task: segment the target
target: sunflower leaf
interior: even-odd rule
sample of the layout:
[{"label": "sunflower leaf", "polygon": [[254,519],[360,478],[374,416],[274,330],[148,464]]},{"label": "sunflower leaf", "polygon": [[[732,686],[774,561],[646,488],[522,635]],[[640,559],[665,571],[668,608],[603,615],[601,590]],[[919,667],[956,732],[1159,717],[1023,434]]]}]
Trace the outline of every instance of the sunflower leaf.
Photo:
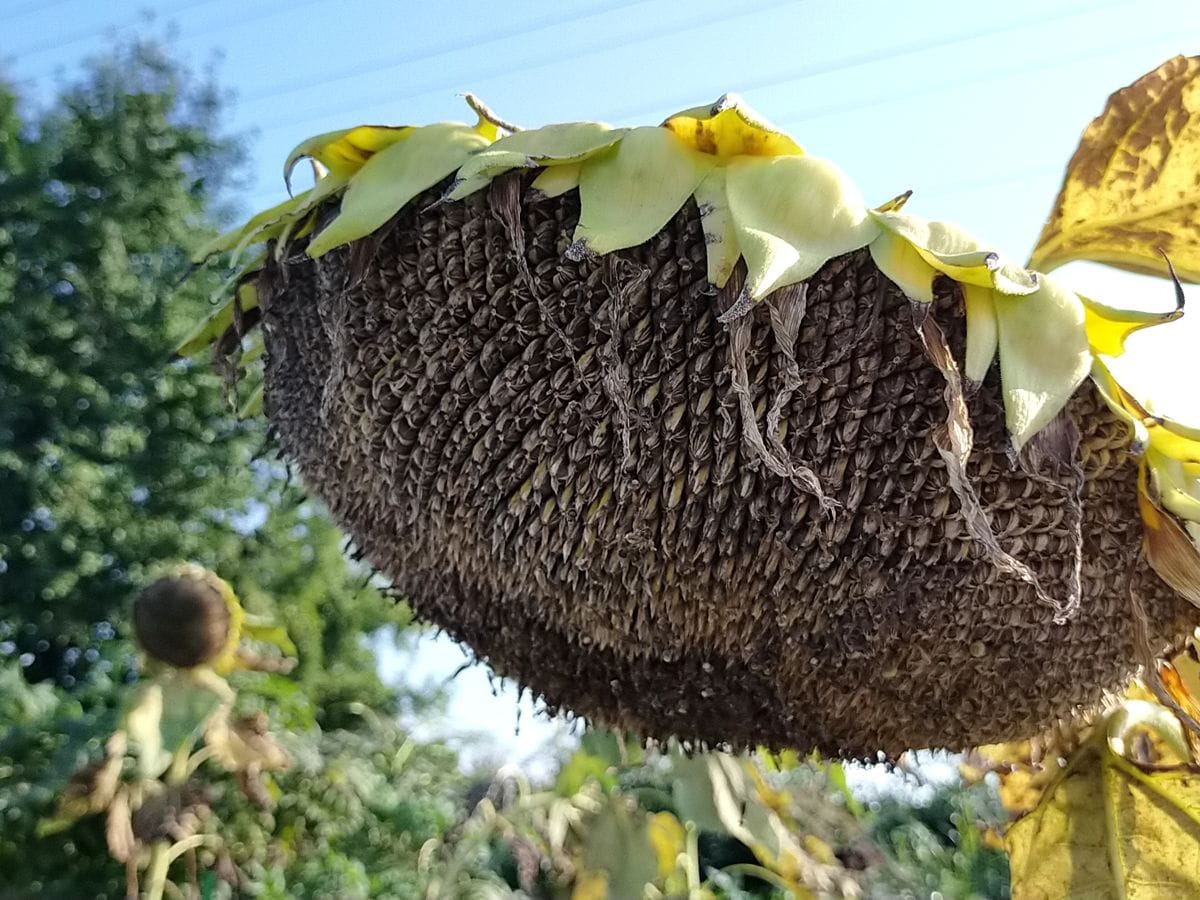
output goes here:
[{"label": "sunflower leaf", "polygon": [[1046,272],[1073,260],[1092,260],[1139,273],[1166,275],[1163,253],[1169,255],[1184,279],[1200,281],[1200,185],[1195,176],[1200,167],[1200,57],[1177,56],[1111,96],[1102,113],[1088,126],[1068,167],[1054,208],[1031,256],[1030,265]]},{"label": "sunflower leaf", "polygon": [[1038,806],[1008,829],[1004,842],[1010,856],[1014,897],[1121,897],[1142,900],[1200,895],[1200,774],[1194,766],[1143,767],[1114,753],[1102,732],[1078,749],[1061,775],[1050,785]]}]

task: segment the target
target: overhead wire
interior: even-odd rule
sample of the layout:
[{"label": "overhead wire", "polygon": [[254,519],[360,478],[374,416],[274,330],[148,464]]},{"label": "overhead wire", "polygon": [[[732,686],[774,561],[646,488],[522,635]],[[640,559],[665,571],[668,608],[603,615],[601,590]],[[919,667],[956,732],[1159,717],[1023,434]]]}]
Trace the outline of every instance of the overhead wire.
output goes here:
[{"label": "overhead wire", "polygon": [[[503,30],[490,30],[479,39],[461,40],[461,35],[455,40],[432,45],[426,45],[416,52],[407,52],[361,64],[346,67],[324,75],[317,76],[316,81],[323,86],[409,64],[421,62],[444,55],[471,50],[490,44],[527,36],[562,24],[580,24],[586,20],[647,3],[650,0],[629,0],[625,2],[595,4],[583,11],[576,9],[569,15],[546,16],[539,20],[524,20],[521,26]],[[266,99],[272,99],[294,92],[311,89],[315,80],[310,77],[295,79],[243,95],[241,100],[248,103]]]},{"label": "overhead wire", "polygon": [[73,1],[71,0],[33,0],[6,10],[0,10],[0,14],[9,22],[13,19],[36,12],[44,12]]},{"label": "overhead wire", "polygon": [[[300,114],[314,119],[333,112],[350,115],[386,102],[404,100],[439,91],[454,92],[464,85],[513,72],[512,60],[502,59],[493,65],[457,75],[454,81],[447,81],[443,78],[428,79],[398,94],[393,92],[372,94],[350,108],[344,106],[313,108]],[[676,22],[649,30],[643,29],[621,46],[627,47],[648,42],[664,36],[685,34],[751,15],[795,4],[795,0],[769,0],[751,5],[745,5],[731,12],[682,28]],[[556,48],[524,59],[520,71],[527,72],[564,60],[561,52]],[[600,37],[571,50],[571,59],[591,55],[611,48],[613,41],[608,37]],[[259,122],[262,132],[288,126],[294,122],[294,115]]]},{"label": "overhead wire", "polygon": [[[100,37],[112,31],[118,31],[137,25],[146,20],[140,13],[137,17],[114,23],[109,23],[99,28],[93,26],[71,33],[66,36],[59,35],[53,40],[14,51],[10,54],[18,59],[32,57],[59,50],[95,37]],[[185,0],[187,1],[162,11],[154,11],[158,14],[172,15],[220,2],[223,0]]]}]

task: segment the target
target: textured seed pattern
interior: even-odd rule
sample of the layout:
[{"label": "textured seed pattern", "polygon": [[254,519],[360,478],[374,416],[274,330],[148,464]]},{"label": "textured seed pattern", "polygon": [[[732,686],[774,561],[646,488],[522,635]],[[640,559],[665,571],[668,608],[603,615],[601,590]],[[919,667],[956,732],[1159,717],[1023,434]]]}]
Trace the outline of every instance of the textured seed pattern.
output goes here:
[{"label": "textured seed pattern", "polygon": [[[1067,593],[1079,543],[1077,490],[1083,495],[1082,606],[1064,626],[1028,585],[996,570],[971,542],[929,431],[946,417],[943,377],[924,355],[907,302],[862,251],[832,260],[809,283],[795,347],[786,346],[794,307],[757,310],[731,330],[716,321],[736,296],[738,277],[719,295],[706,286],[703,233],[694,206],[686,208],[655,238],[634,250],[574,262],[563,257],[579,213],[577,197],[538,198],[510,176],[464,202],[434,206],[436,189],[413,203],[379,234],[313,263],[298,249],[262,278],[267,355],[266,408],[282,449],[372,563],[430,619],[548,703],[648,737],[674,736],[707,744],[796,746],[857,756],[923,746],[955,747],[1030,735],[1119,687],[1134,667],[1129,590],[1142,595],[1163,646],[1185,633],[1193,611],[1140,563],[1134,472],[1122,428],[1087,387],[1072,402],[1085,485],[1067,471],[1027,474],[1007,457],[996,372],[970,402],[977,443],[968,470],[1002,547],[1031,566],[1051,597]],[[772,466],[744,438],[744,408],[732,383],[741,355],[761,446],[787,451],[789,466]],[[949,287],[933,310],[961,361],[964,326]],[[835,507],[827,513],[794,472],[808,466]]]}]

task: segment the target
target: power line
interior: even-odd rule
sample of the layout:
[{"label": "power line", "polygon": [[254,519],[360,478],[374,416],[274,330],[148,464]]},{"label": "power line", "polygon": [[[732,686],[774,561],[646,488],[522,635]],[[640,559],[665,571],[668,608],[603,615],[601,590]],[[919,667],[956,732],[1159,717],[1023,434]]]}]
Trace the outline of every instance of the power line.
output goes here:
[{"label": "power line", "polygon": [[[362,64],[346,67],[324,76],[318,76],[315,83],[324,86],[406,64],[421,62],[443,55],[474,49],[503,41],[526,36],[548,28],[570,23],[578,23],[644,3],[648,0],[632,0],[615,4],[595,4],[580,15],[580,9],[568,16],[550,16],[504,31],[488,31],[485,40],[449,41],[429,46],[414,54],[403,54]],[[298,78],[246,94],[242,102],[251,102],[278,97],[285,94],[313,87],[314,78]]]},{"label": "power line", "polygon": [[[110,23],[98,29],[94,27],[64,35],[57,35],[55,40],[41,43],[21,50],[15,51],[12,55],[18,58],[27,58],[62,49],[95,37],[103,36],[111,31],[119,31],[145,21],[145,16],[139,16],[116,23]],[[223,1],[221,0],[188,0],[162,12],[167,15],[172,15]]]},{"label": "power line", "polygon": [[33,0],[33,2],[26,3],[0,13],[6,20],[11,21],[11,19],[23,16],[33,12],[42,12],[63,5],[72,0]]},{"label": "power line", "polygon": [[[771,117],[782,127],[793,132],[797,130],[794,125],[831,115],[855,112],[908,100],[921,99],[946,90],[983,84],[1023,74],[1028,74],[1071,65],[1110,55],[1115,52],[1140,49],[1174,37],[1178,30],[1169,30],[1132,45],[1120,39],[1099,48],[1064,59],[1051,59],[1036,65],[1020,63],[970,79],[924,86],[916,89],[873,97],[868,100],[852,104],[831,103],[782,117]],[[989,180],[977,180],[938,188],[936,195],[941,196],[968,190],[980,189],[1011,180],[1016,180],[1053,173],[1056,169],[1032,170]],[[755,90],[781,86],[811,75],[802,75],[797,78],[789,77],[769,82],[759,82],[746,90]],[[681,106],[697,98],[694,97],[670,104],[660,103],[643,109],[646,114],[659,114],[665,109]],[[277,201],[279,194],[263,192],[255,195],[252,206],[256,207]],[[619,118],[604,116],[607,121]],[[932,192],[921,196],[935,196]],[[813,74],[826,74],[824,70]]]},{"label": "power line", "polygon": [[[511,60],[501,60],[496,64],[457,76],[453,83],[438,79],[426,80],[402,94],[372,94],[353,108],[338,107],[336,111],[352,114],[387,101],[399,101],[438,91],[452,92],[466,82],[474,83],[511,72],[514,66]],[[634,38],[621,45],[627,47],[648,42],[669,35],[681,35],[747,16],[795,4],[795,0],[773,0],[712,18],[685,28],[680,28],[674,23],[651,30],[641,32]],[[565,57],[556,49],[524,60],[520,68],[525,72],[562,61]],[[609,49],[613,43],[611,38],[599,38],[571,51],[572,59]],[[294,124],[294,116],[286,116],[260,123],[260,128],[263,132]],[[314,119],[336,110],[328,108],[306,110],[303,114]]]},{"label": "power line", "polygon": [[[1062,20],[1094,14],[1106,9],[1129,4],[1130,0],[1109,0],[1109,2],[1086,6],[1066,12],[1034,17],[998,28],[979,28],[960,32],[948,37],[907,42],[882,51],[868,51],[838,60],[831,64],[807,64],[790,69],[783,76],[742,85],[739,89],[743,93],[775,87],[802,79],[837,73],[845,69],[891,60],[916,53],[921,53],[979,39],[1048,24]],[[648,115],[659,112],[663,106],[643,106],[626,109],[604,117],[609,121],[620,121]],[[680,107],[695,103],[695,94],[671,102],[670,107]]]}]

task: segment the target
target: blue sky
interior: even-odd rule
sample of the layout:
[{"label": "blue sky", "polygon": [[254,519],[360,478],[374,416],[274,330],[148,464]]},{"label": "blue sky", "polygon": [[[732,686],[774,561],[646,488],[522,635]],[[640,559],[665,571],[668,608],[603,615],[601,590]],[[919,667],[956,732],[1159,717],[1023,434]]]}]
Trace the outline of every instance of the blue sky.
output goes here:
[{"label": "blue sky", "polygon": [[[1062,172],[1086,124],[1100,111],[1107,95],[1177,53],[1200,54],[1200,4],[1194,0],[1012,0],[1004,4],[938,0],[774,0],[641,0],[561,0],[553,4],[488,0],[445,2],[270,0],[167,0],[157,3],[85,0],[0,0],[0,57],[10,78],[42,98],[75,72],[80,60],[109,46],[114,34],[134,34],[151,11],[157,32],[172,26],[180,55],[200,66],[219,56],[217,78],[236,93],[228,126],[249,135],[251,161],[245,208],[261,208],[284,197],[280,166],[291,147],[310,134],[363,122],[416,124],[471,117],[456,93],[473,90],[507,119],[529,126],[555,121],[599,119],[618,124],[653,124],[672,112],[735,90],[813,153],[834,160],[857,181],[868,201],[880,202],[910,187],[916,192],[906,211],[959,223],[1022,260],[1028,254],[1055,197]],[[1155,360],[1191,358],[1200,327],[1190,323],[1167,328],[1143,350],[1143,377],[1166,412],[1197,407],[1188,378]],[[1076,267],[1070,274],[1092,294],[1159,307],[1170,304],[1169,290],[1159,281],[1115,277],[1101,270]],[[494,700],[483,676],[470,675],[458,694],[459,715],[489,721],[495,733],[508,733],[516,714],[511,695]],[[452,648],[429,644],[401,677],[452,671],[457,664]],[[525,717],[525,740],[511,752],[523,755],[547,736]]]}]

